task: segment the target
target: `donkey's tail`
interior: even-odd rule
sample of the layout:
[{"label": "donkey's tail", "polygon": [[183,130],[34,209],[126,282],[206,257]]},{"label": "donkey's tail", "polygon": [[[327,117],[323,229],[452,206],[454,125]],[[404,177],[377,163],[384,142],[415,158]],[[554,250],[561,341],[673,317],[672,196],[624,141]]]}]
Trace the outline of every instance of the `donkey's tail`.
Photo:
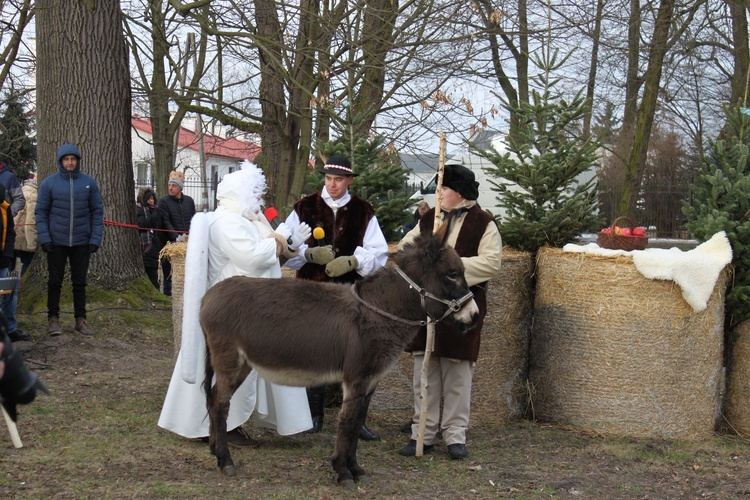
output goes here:
[{"label": "donkey's tail", "polygon": [[212,383],[214,375],[214,370],[212,366],[211,361],[210,351],[207,344],[206,348],[205,363],[205,378],[203,382],[203,386],[204,392],[206,396],[206,406],[208,411],[210,412],[213,402],[214,398],[212,388]]}]

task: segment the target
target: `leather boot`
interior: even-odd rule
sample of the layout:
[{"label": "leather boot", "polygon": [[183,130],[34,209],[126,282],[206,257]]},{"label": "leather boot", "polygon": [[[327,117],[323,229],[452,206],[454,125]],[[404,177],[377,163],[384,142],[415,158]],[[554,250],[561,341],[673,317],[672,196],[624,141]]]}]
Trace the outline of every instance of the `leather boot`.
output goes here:
[{"label": "leather boot", "polygon": [[88,336],[92,336],[95,334],[88,325],[86,319],[87,318],[80,317],[75,319],[76,323],[75,327],[75,331],[79,332],[81,335]]},{"label": "leather boot", "polygon": [[324,413],[325,386],[319,386],[306,389],[312,420],[313,426],[308,433],[317,433],[321,431],[323,425]]},{"label": "leather boot", "polygon": [[62,332],[59,321],[58,317],[54,316],[48,318],[48,334],[51,336],[56,336],[61,334]]},{"label": "leather boot", "polygon": [[380,436],[373,432],[364,424],[363,425],[359,432],[359,439],[366,441],[378,441],[381,439]]}]

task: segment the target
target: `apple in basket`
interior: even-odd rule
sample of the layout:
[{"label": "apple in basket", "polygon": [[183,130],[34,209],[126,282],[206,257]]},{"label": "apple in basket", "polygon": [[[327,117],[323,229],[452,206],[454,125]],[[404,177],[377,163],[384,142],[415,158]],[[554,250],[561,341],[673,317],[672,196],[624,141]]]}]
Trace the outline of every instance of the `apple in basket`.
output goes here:
[{"label": "apple in basket", "polygon": [[601,230],[600,233],[605,234],[611,234],[612,230],[610,227],[606,227]]},{"label": "apple in basket", "polygon": [[633,234],[632,229],[629,227],[625,227],[621,229],[620,234],[624,236],[632,236]]},{"label": "apple in basket", "polygon": [[633,236],[637,236],[642,237],[646,235],[646,229],[643,227],[635,227],[632,231]]}]

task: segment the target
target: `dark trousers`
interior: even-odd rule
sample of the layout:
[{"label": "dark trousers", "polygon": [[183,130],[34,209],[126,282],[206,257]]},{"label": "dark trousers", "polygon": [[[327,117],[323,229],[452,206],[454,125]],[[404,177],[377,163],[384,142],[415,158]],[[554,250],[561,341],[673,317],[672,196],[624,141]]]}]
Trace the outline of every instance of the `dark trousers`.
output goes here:
[{"label": "dark trousers", "polygon": [[171,296],[172,292],[172,288],[171,263],[170,259],[165,257],[161,259],[161,263],[163,279],[163,295]]},{"label": "dark trousers", "polygon": [[158,268],[156,267],[145,267],[145,272],[147,276],[151,282],[156,288],[158,291],[160,288],[158,277]]},{"label": "dark trousers", "polygon": [[85,245],[69,247],[55,245],[53,252],[47,254],[49,279],[48,280],[48,298],[47,302],[48,312],[48,317],[59,317],[59,305],[63,280],[67,263],[69,262],[73,292],[74,312],[75,318],[86,318],[86,281],[90,257],[89,246]]}]

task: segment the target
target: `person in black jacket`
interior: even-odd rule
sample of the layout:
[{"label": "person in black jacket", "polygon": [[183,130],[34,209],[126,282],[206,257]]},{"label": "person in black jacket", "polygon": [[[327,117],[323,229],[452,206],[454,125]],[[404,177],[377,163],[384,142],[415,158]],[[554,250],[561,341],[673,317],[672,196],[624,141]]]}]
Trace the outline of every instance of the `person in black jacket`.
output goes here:
[{"label": "person in black jacket", "polygon": [[[169,194],[160,198],[157,206],[161,213],[162,227],[168,231],[163,233],[162,240],[164,244],[177,241],[178,236],[189,233],[190,221],[196,212],[194,200],[189,196],[183,194],[184,176],[181,172],[172,172],[168,184]],[[163,278],[163,293],[171,297],[171,264],[168,258],[162,258],[161,262]]]},{"label": "person in black jacket", "polygon": [[157,289],[160,289],[158,274],[159,258],[159,253],[160,249],[159,242],[160,238],[153,229],[157,229],[161,228],[161,213],[156,207],[156,196],[152,189],[147,187],[140,190],[137,200],[136,209],[136,218],[139,228],[152,228],[150,229],[140,229],[141,245],[142,254],[145,272],[152,283]]}]

